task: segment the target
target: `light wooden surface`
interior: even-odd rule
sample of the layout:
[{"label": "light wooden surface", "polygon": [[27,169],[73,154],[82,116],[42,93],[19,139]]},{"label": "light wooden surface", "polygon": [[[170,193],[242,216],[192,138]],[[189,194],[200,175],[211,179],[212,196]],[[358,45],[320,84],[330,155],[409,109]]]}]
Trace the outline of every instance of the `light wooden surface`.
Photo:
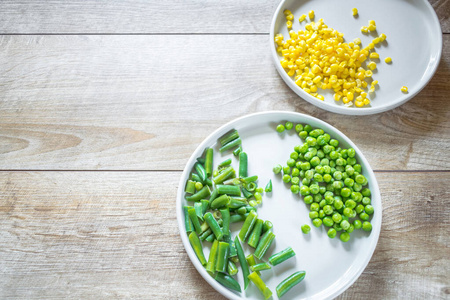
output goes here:
[{"label": "light wooden surface", "polygon": [[449,299],[450,283],[446,271],[450,269],[450,194],[447,187],[450,176],[450,101],[450,21],[450,1],[431,0],[442,24],[444,47],[439,69],[427,87],[411,101],[392,111],[368,117],[341,116],[321,110],[298,98],[283,82],[270,61],[268,29],[277,1],[6,1],[0,5],[0,299],[58,299],[68,297],[75,299],[124,298],[167,299],[215,299],[221,297],[195,271],[183,248],[176,223],[175,196],[181,171],[196,146],[216,128],[235,118],[249,113],[270,110],[287,110],[311,114],[337,127],[359,146],[375,170],[382,194],[383,222],[379,243],[370,264],[358,280],[338,299]]}]

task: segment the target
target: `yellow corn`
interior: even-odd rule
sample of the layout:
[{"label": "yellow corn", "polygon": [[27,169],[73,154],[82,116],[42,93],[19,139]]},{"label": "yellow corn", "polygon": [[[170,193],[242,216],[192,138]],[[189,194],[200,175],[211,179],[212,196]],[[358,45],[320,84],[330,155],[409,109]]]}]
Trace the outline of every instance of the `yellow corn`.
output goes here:
[{"label": "yellow corn", "polygon": [[365,74],[366,79],[368,77],[372,77],[373,73],[371,70],[367,70],[366,69]]},{"label": "yellow corn", "polygon": [[294,19],[294,15],[293,14],[289,14],[286,16],[286,20],[292,21]]},{"label": "yellow corn", "polygon": [[377,65],[375,62],[371,62],[367,65],[370,70],[372,70],[376,69]]},{"label": "yellow corn", "polygon": [[310,12],[309,10],[308,16],[311,20],[314,19],[315,15],[314,11],[312,9]]},{"label": "yellow corn", "polygon": [[284,15],[287,15],[285,16],[289,15],[293,13],[289,10],[287,8],[285,11],[284,9],[284,13],[283,11]]},{"label": "yellow corn", "polygon": [[342,96],[342,93],[341,95],[338,91],[338,93],[335,93],[333,97],[335,101],[339,101]]},{"label": "yellow corn", "polygon": [[379,58],[379,54],[375,52],[371,52],[373,53],[370,53],[370,58],[373,59],[378,59]]},{"label": "yellow corn", "polygon": [[355,38],[354,40],[354,44],[358,45],[362,43],[361,42],[360,38]]},{"label": "yellow corn", "polygon": [[318,95],[315,97],[322,101],[324,101],[324,97],[322,95]]},{"label": "yellow corn", "polygon": [[401,89],[401,90],[403,93],[407,93],[408,92],[408,88],[406,86],[402,86]]},{"label": "yellow corn", "polygon": [[392,61],[391,57],[386,57],[385,60],[386,63],[391,63]]},{"label": "yellow corn", "polygon": [[362,26],[361,28],[361,32],[364,33],[368,33],[368,27],[366,26]]},{"label": "yellow corn", "polygon": [[386,40],[386,36],[383,32],[381,35],[380,33],[379,39],[380,37],[380,41],[382,41]]},{"label": "yellow corn", "polygon": [[305,21],[306,17],[306,15],[304,14],[300,16],[299,21],[300,22],[301,22]]},{"label": "yellow corn", "polygon": [[352,15],[354,16],[358,15],[358,11],[357,8],[353,8],[352,11]]},{"label": "yellow corn", "polygon": [[292,28],[292,21],[287,21],[286,24],[287,28],[290,29]]}]

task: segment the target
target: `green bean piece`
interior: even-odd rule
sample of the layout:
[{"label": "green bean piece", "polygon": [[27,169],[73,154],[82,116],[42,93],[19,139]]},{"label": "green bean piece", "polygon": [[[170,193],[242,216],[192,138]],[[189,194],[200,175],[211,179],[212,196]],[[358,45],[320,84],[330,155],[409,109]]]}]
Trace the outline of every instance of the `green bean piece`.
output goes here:
[{"label": "green bean piece", "polygon": [[192,173],[191,176],[191,178],[194,182],[205,183],[198,174],[194,173]]},{"label": "green bean piece", "polygon": [[269,230],[271,230],[273,228],[273,224],[270,221],[266,220],[263,225],[262,230],[261,234],[262,233],[263,234]]},{"label": "green bean piece", "polygon": [[249,282],[249,280],[248,276],[250,272],[249,271],[249,267],[241,244],[238,237],[236,235],[235,240],[235,245],[239,262],[240,263],[243,275],[244,283],[244,290],[246,290],[248,286]]},{"label": "green bean piece", "polygon": [[238,138],[222,146],[219,150],[220,153],[222,153],[233,148],[238,146],[241,145],[242,142],[240,138]]},{"label": "green bean piece", "polygon": [[207,222],[205,221],[201,224],[201,228],[202,232],[204,232],[208,229],[210,228]]},{"label": "green bean piece", "polygon": [[185,222],[186,232],[189,233],[195,230],[192,222],[189,216],[188,212],[189,208],[193,208],[189,206],[184,206],[183,209],[185,218]]},{"label": "green bean piece", "polygon": [[270,179],[267,185],[266,185],[265,190],[266,194],[268,192],[272,192],[272,182]]},{"label": "green bean piece", "polygon": [[243,182],[248,184],[248,183],[257,181],[258,180],[258,176],[254,175],[255,176],[251,176],[243,178],[242,179]]},{"label": "green bean piece", "polygon": [[[250,268],[255,265],[257,264],[255,258],[253,254],[250,254],[246,256],[246,260],[248,264],[248,265]],[[259,275],[260,275],[260,272],[258,271],[255,272]]]},{"label": "green bean piece", "polygon": [[221,272],[226,272],[228,261],[228,251],[229,243],[225,242],[219,242],[217,257],[216,266],[216,271]]},{"label": "green bean piece", "polygon": [[212,232],[211,228],[209,228],[206,230],[199,236],[200,240],[202,240],[202,241],[206,239],[208,236],[212,234]]},{"label": "green bean piece", "polygon": [[262,259],[262,258],[271,245],[275,237],[275,233],[274,235],[273,232],[269,231],[267,231],[261,238],[255,251],[254,254],[258,259]]},{"label": "green bean piece", "polygon": [[189,194],[194,194],[196,190],[195,187],[195,182],[191,180],[188,180],[186,185],[185,192]]},{"label": "green bean piece", "polygon": [[219,210],[214,210],[212,213],[215,219],[217,220],[221,220],[222,216]]},{"label": "green bean piece", "polygon": [[270,265],[264,262],[263,263],[255,264],[257,265],[250,266],[251,271],[255,272],[271,269]]},{"label": "green bean piece", "polygon": [[248,245],[254,248],[256,248],[260,239],[261,234],[264,221],[260,219],[257,219],[253,229],[251,233],[249,238]]},{"label": "green bean piece", "polygon": [[197,216],[195,208],[192,207],[188,209],[188,214],[197,234],[201,234],[202,232],[201,226]]},{"label": "green bean piece", "polygon": [[224,194],[217,198],[212,201],[210,205],[211,208],[214,209],[220,208],[226,206],[230,203],[230,198],[228,195]]},{"label": "green bean piece", "polygon": [[217,190],[220,195],[225,194],[229,195],[230,196],[241,196],[241,191],[239,186],[231,185],[221,185],[219,184],[215,186]]},{"label": "green bean piece", "polygon": [[234,209],[239,208],[248,204],[248,202],[246,198],[244,197],[230,197],[230,203],[228,205],[229,208]]},{"label": "green bean piece", "polygon": [[205,241],[212,242],[215,240],[215,237],[214,233],[211,233],[206,239],[205,237]]},{"label": "green bean piece", "polygon": [[194,208],[197,216],[201,221],[205,220],[203,218],[202,207],[202,203],[200,202],[196,202],[195,204],[194,202]]},{"label": "green bean piece", "polygon": [[234,156],[238,156],[240,153],[241,151],[242,153],[242,146],[240,146],[233,151]]},{"label": "green bean piece", "polygon": [[225,168],[219,175],[213,178],[214,183],[216,184],[220,184],[230,177],[235,172],[232,166],[228,166],[230,167]]},{"label": "green bean piece", "polygon": [[204,186],[201,190],[194,194],[195,195],[185,197],[186,200],[189,201],[199,201],[202,199],[204,199],[211,195],[211,192],[208,186]]},{"label": "green bean piece", "polygon": [[239,138],[239,134],[237,130],[233,129],[231,130],[222,136],[218,139],[220,144],[222,146],[238,138]]},{"label": "green bean piece", "polygon": [[205,158],[201,157],[198,157],[197,160],[197,162],[201,163],[199,164],[204,164],[205,162]]},{"label": "green bean piece", "polygon": [[294,273],[285,279],[279,284],[278,284],[276,288],[277,296],[280,298],[296,285],[300,283],[304,278],[306,273],[305,271],[300,271]]},{"label": "green bean piece", "polygon": [[227,238],[228,236],[230,240],[229,243],[230,245],[228,251],[228,258],[236,257],[237,255],[236,249],[234,241],[231,240],[231,232],[229,232],[227,236]]},{"label": "green bean piece", "polygon": [[231,289],[238,292],[241,292],[241,288],[238,282],[232,277],[226,274],[220,272],[216,274],[215,279],[217,281],[221,284],[227,288]]},{"label": "green bean piece", "polygon": [[206,171],[202,164],[198,163],[197,162],[194,166],[198,175],[200,176],[202,184],[203,184],[208,176]]},{"label": "green bean piece", "polygon": [[246,214],[247,212],[246,208],[244,207],[245,206],[241,207],[236,210],[237,214],[242,215]]},{"label": "green bean piece", "polygon": [[208,185],[210,187],[212,187],[212,182],[210,178],[206,178],[205,182],[207,186]]},{"label": "green bean piece", "polygon": [[216,220],[210,212],[209,212],[204,215],[204,217],[205,219],[208,224],[213,232],[217,240],[221,241],[223,238],[223,233],[221,228]]},{"label": "green bean piece", "polygon": [[218,240],[214,240],[210,252],[209,257],[206,268],[207,271],[213,274],[216,270],[215,271],[216,266],[217,254],[218,250],[219,242]]},{"label": "green bean piece", "polygon": [[220,210],[220,211],[222,215],[223,225],[222,230],[224,234],[228,236],[230,231],[230,212],[228,206],[227,208],[221,209]]},{"label": "green bean piece", "polygon": [[229,166],[231,163],[232,162],[231,159],[229,159],[222,161],[218,166],[218,167],[222,167]]},{"label": "green bean piece", "polygon": [[209,207],[209,201],[207,200],[203,199],[200,201],[202,205],[202,216],[204,215]]},{"label": "green bean piece", "polygon": [[206,265],[207,261],[206,260],[203,252],[203,248],[200,240],[196,232],[191,232],[189,235],[189,240],[192,247],[196,255],[203,266]]},{"label": "green bean piece", "polygon": [[295,256],[295,253],[291,247],[288,247],[280,252],[272,255],[269,259],[270,265],[271,263],[274,267],[275,266],[281,263],[294,256]]},{"label": "green bean piece", "polygon": [[213,169],[213,158],[214,150],[211,148],[207,148],[206,150],[205,159],[205,163],[204,163],[207,176],[208,177],[212,175]]},{"label": "green bean piece", "polygon": [[230,216],[230,223],[233,223],[240,222],[245,220],[249,213],[243,215],[235,214]]},{"label": "green bean piece", "polygon": [[238,237],[244,242],[251,233],[251,231],[253,228],[257,219],[257,213],[254,211],[250,211],[250,212],[243,225],[240,231]]},{"label": "green bean piece", "polygon": [[209,198],[209,200],[210,204],[213,200],[217,198],[218,194],[218,193],[217,189],[214,189],[211,194]]},{"label": "green bean piece", "polygon": [[240,178],[244,178],[248,176],[248,158],[246,153],[245,152],[241,152],[239,155],[239,176]]},{"label": "green bean piece", "polygon": [[256,272],[252,272],[248,277],[255,285],[261,292],[266,300],[270,298],[272,296],[272,292],[271,291],[266,285]]},{"label": "green bean piece", "polygon": [[250,192],[254,192],[256,190],[257,186],[258,185],[254,182],[250,182],[247,184],[245,184],[245,188]]},{"label": "green bean piece", "polygon": [[233,276],[237,274],[238,270],[235,264],[230,260],[228,260],[228,262],[227,271],[229,275]]}]

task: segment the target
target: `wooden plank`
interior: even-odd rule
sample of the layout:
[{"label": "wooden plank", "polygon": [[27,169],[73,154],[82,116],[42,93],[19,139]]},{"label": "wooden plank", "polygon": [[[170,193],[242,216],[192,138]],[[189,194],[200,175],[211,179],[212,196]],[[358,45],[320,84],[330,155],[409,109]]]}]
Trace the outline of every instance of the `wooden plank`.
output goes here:
[{"label": "wooden plank", "polygon": [[[199,143],[215,129],[233,119],[250,113],[271,110],[284,110],[301,112],[317,117],[335,126],[357,143],[376,170],[407,170],[450,169],[450,157],[444,154],[450,143],[450,111],[448,105],[450,70],[450,36],[445,36],[442,62],[436,74],[427,87],[416,97],[401,107],[385,113],[364,117],[337,115],[320,109],[302,100],[287,87],[277,73],[270,58],[268,36],[156,36],[0,36],[0,59],[3,63],[0,82],[0,169],[99,169],[182,170],[188,158]],[[254,46],[243,51],[244,44]]]},{"label": "wooden plank", "polygon": [[[195,0],[186,1],[180,0],[162,1],[146,0],[133,1],[129,0],[121,1],[96,1],[90,0],[82,1],[74,0],[61,2],[57,1],[35,1],[31,2],[22,0],[3,0],[2,5],[2,11],[0,15],[0,33],[98,33],[268,33],[271,20],[279,1],[261,0],[236,1],[228,0],[221,1]],[[439,18],[443,32],[450,32],[450,24],[449,20],[450,2],[446,0],[430,0]]]},{"label": "wooden plank", "polygon": [[[126,298],[215,299],[218,295],[197,273],[189,260],[180,240],[174,208],[179,172],[0,172],[0,226],[2,230],[0,297],[9,299],[106,298]],[[450,172],[378,172],[377,177],[381,190],[384,210],[382,230],[378,246],[368,267],[356,282],[340,299],[434,299],[447,297],[449,289],[447,271],[450,266],[449,257],[450,193],[446,187],[450,177]]]}]

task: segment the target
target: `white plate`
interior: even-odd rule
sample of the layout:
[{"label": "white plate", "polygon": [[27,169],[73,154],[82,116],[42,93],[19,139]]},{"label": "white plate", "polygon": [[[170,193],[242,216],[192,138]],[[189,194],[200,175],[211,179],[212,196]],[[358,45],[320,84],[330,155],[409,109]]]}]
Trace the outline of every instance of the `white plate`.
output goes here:
[{"label": "white plate", "polygon": [[[432,7],[427,0],[349,0],[345,1],[327,0],[284,0],[279,5],[272,20],[270,31],[270,47],[276,68],[283,79],[290,88],[303,99],[323,109],[336,113],[352,115],[364,115],[378,113],[392,109],[406,102],[420,92],[433,76],[439,64],[442,50],[442,33],[438,19]],[[344,33],[345,42],[350,42],[359,37],[365,47],[375,36],[360,33],[360,28],[367,25],[369,20],[376,20],[378,35],[384,32],[387,36],[387,43],[375,48],[380,55],[380,60],[372,78],[379,81],[379,87],[376,91],[376,95],[370,105],[362,108],[351,107],[347,108],[340,102],[333,101],[331,92],[320,90],[320,94],[324,95],[326,101],[321,101],[308,94],[295,84],[293,78],[289,77],[280,64],[281,56],[277,53],[274,38],[275,34],[282,33],[285,38],[289,37],[285,17],[283,13],[285,9],[291,10],[295,17],[293,24],[293,31],[304,30],[305,22],[299,23],[298,18],[303,14],[307,15],[310,10],[315,10],[315,20],[322,18],[328,26]],[[355,7],[359,10],[359,18],[353,18],[351,9]],[[383,59],[388,56],[392,57],[392,64],[386,64]],[[409,91],[406,95],[399,90],[403,86],[407,86]]]},{"label": "white plate", "polygon": [[[237,170],[238,164],[232,153],[219,154],[216,140],[230,129],[236,128],[242,138],[243,148],[248,155],[249,175],[259,175],[259,185],[264,187],[271,178],[274,192],[263,195],[263,204],[258,209],[258,217],[273,222],[276,237],[274,243],[264,257],[266,261],[270,255],[291,246],[296,253],[296,257],[266,271],[262,271],[262,278],[272,291],[276,300],[275,288],[284,279],[296,271],[305,270],[306,276],[302,283],[298,285],[286,294],[282,299],[327,299],[335,297],[344,291],[356,280],[366,267],[375,249],[380,232],[382,211],[379,189],[373,171],[359,149],[342,133],[327,123],[307,115],[290,112],[265,112],[250,115],[237,119],[223,126],[214,132],[202,142],[189,159],[180,180],[177,196],[177,218],[183,244],[193,264],[207,282],[221,294],[232,299],[262,299],[262,296],[253,284],[242,294],[235,293],[222,286],[213,279],[199,262],[189,243],[185,228],[184,215],[182,207],[188,203],[184,198],[184,188],[197,157],[201,156],[206,147],[213,147],[215,151],[214,158],[214,166],[228,158],[232,158],[233,165]],[[367,177],[372,194],[372,204],[376,210],[372,219],[373,229],[370,234],[359,230],[352,233],[350,242],[344,243],[337,238],[329,239],[324,227],[319,228],[313,227],[308,215],[309,210],[299,195],[293,195],[288,186],[283,183],[280,175],[273,174],[272,167],[278,163],[285,164],[294,146],[299,144],[300,140],[294,130],[280,135],[275,130],[276,125],[287,120],[297,123],[309,124],[314,128],[321,128],[339,141],[345,147],[352,147],[356,150],[357,158],[363,169],[363,175]],[[312,227],[310,234],[306,235],[301,232],[302,224],[308,224]],[[203,242],[205,257],[208,258],[211,243]],[[232,227],[233,231],[232,236],[235,237],[242,223],[235,223]],[[237,278],[243,288],[242,273],[239,266]],[[247,255],[254,252],[244,243],[244,250]]]}]

